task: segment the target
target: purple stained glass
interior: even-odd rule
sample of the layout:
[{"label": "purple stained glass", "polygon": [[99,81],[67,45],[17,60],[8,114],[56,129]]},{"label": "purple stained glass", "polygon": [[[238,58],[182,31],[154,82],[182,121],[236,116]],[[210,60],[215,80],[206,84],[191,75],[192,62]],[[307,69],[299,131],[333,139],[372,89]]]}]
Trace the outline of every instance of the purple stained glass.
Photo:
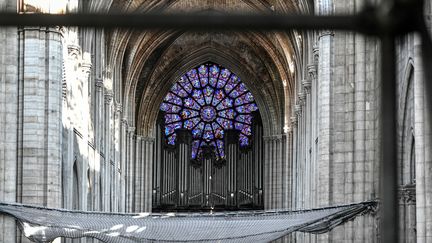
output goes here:
[{"label": "purple stained glass", "polygon": [[252,124],[252,115],[239,115],[236,117],[236,121],[243,122],[243,123]]},{"label": "purple stained glass", "polygon": [[188,109],[183,109],[180,113],[181,118],[183,119],[187,119],[199,116],[199,112],[194,110]]},{"label": "purple stained glass", "polygon": [[204,94],[206,103],[208,106],[211,102],[213,97],[214,89],[209,86],[208,86],[203,90]]},{"label": "purple stained glass", "polygon": [[241,95],[246,92],[247,92],[247,90],[246,86],[242,83],[241,83],[235,87],[229,95],[230,97],[235,98]]},{"label": "purple stained glass", "polygon": [[166,112],[169,113],[178,113],[181,109],[181,107],[180,106],[174,105],[167,103],[162,103],[161,108],[161,110]]},{"label": "purple stained glass", "polygon": [[202,151],[202,146],[207,145],[214,146],[216,158],[222,158],[225,156],[224,145],[224,131],[227,129],[236,129],[240,131],[239,142],[241,146],[248,146],[250,142],[252,118],[251,112],[258,109],[251,94],[243,83],[241,83],[240,78],[227,69],[213,63],[206,63],[189,71],[174,84],[161,105],[160,109],[165,112],[165,131],[167,143],[174,145],[176,141],[176,130],[182,128],[190,130],[192,135],[192,158],[200,158]]},{"label": "purple stained glass", "polygon": [[222,69],[221,73],[220,74],[219,79],[226,81],[229,79],[231,72],[227,69]]},{"label": "purple stained glass", "polygon": [[182,99],[179,97],[171,93],[168,93],[164,100],[164,101],[168,102],[181,106],[182,104]]},{"label": "purple stained glass", "polygon": [[210,68],[210,76],[214,78],[218,78],[220,72],[220,68],[216,65],[212,65]]},{"label": "purple stained glass", "polygon": [[225,87],[225,92],[228,93],[236,86],[237,86],[239,82],[239,78],[235,75],[232,75],[228,82],[227,83]]},{"label": "purple stained glass", "polygon": [[208,77],[208,66],[206,65],[202,65],[198,68],[199,74],[199,76],[202,77]]},{"label": "purple stained glass", "polygon": [[196,126],[200,121],[201,119],[198,117],[196,118],[189,119],[184,121],[183,127],[189,130],[190,130]]},{"label": "purple stained glass", "polygon": [[225,94],[223,90],[218,90],[214,93],[213,102],[212,100],[212,105],[214,106],[218,104],[225,98]]},{"label": "purple stained glass", "polygon": [[200,90],[194,90],[192,94],[192,95],[197,102],[202,106],[205,105],[205,101],[203,96],[203,92]]},{"label": "purple stained glass", "polygon": [[240,146],[248,146],[249,144],[249,138],[245,135],[241,133],[239,136]]},{"label": "purple stained glass", "polygon": [[234,119],[236,114],[236,112],[232,109],[229,109],[221,111],[218,113],[220,117],[231,119]]},{"label": "purple stained glass", "polygon": [[175,134],[173,134],[167,138],[167,143],[170,145],[175,145],[175,142],[177,134],[173,133]]},{"label": "purple stained glass", "polygon": [[188,96],[188,93],[180,86],[182,85],[180,85],[176,83],[176,85],[175,83],[171,89],[171,92],[178,95],[179,96],[183,98],[184,97]]},{"label": "purple stained glass", "polygon": [[200,110],[201,107],[200,106],[196,101],[195,103],[195,100],[191,98],[188,98],[184,100],[184,105],[185,107],[197,110]]},{"label": "purple stained glass", "polygon": [[165,123],[167,124],[179,121],[181,120],[181,117],[177,114],[165,114]]},{"label": "purple stained glass", "polygon": [[216,117],[216,110],[211,106],[205,106],[207,107],[203,107],[201,111],[201,117],[204,121],[209,122],[213,121]]}]

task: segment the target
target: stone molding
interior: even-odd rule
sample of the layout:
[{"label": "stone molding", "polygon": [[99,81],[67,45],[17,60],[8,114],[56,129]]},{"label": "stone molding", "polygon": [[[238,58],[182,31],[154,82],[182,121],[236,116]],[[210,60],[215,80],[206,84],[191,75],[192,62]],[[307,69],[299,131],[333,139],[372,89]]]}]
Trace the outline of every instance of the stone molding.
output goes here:
[{"label": "stone molding", "polygon": [[408,184],[406,185],[400,186],[398,192],[398,198],[400,203],[409,204],[415,204],[416,202],[416,184]]}]

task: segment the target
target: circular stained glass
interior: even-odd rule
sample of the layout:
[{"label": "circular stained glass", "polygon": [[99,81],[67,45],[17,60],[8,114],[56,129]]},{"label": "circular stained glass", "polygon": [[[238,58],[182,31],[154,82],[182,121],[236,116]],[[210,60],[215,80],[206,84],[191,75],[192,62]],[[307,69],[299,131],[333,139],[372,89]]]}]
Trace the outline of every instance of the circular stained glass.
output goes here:
[{"label": "circular stained glass", "polygon": [[201,117],[204,121],[209,122],[213,122],[216,117],[216,109],[211,106],[206,106],[201,109]]},{"label": "circular stained glass", "polygon": [[203,148],[213,147],[217,158],[225,158],[224,143],[224,131],[228,129],[235,129],[240,131],[239,142],[242,147],[250,145],[252,118],[252,112],[258,110],[257,106],[252,95],[241,81],[240,78],[229,70],[214,63],[206,63],[189,71],[176,82],[166,96],[160,108],[165,114],[165,133],[168,144],[174,145],[176,140],[176,135],[175,130],[182,128],[190,130],[192,135],[192,159],[200,158],[203,152]]}]

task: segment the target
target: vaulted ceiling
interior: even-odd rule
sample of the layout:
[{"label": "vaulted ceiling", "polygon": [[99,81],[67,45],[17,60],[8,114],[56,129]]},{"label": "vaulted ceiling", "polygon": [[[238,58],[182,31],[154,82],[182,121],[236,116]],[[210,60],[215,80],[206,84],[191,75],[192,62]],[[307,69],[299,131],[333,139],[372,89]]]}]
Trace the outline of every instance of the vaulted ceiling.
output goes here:
[{"label": "vaulted ceiling", "polygon": [[[267,135],[280,133],[283,126],[284,114],[290,105],[286,106],[286,96],[294,93],[294,85],[296,60],[302,57],[302,44],[295,39],[300,35],[292,31],[275,33],[265,32],[239,32],[225,31],[191,32],[176,30],[155,30],[143,31],[122,29],[108,32],[108,50],[109,64],[114,73],[120,78],[119,85],[122,91],[122,101],[125,113],[129,123],[135,125],[139,134],[150,135],[154,126],[161,102],[166,93],[177,79],[188,70],[207,61],[212,61],[220,64],[230,69],[239,75],[252,92],[260,109]],[[307,4],[297,0],[143,0],[94,0],[90,2],[90,9],[104,9],[112,11],[146,12],[151,11],[174,12],[219,12],[280,13],[305,12],[310,11]]]}]

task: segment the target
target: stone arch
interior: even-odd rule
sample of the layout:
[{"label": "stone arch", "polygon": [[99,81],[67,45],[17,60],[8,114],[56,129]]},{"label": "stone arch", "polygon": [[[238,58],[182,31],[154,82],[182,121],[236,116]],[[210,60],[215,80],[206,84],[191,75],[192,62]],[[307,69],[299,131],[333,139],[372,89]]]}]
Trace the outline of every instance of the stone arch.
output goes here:
[{"label": "stone arch", "polygon": [[[163,76],[158,76],[163,71],[159,70],[152,75],[149,82],[157,85],[149,89],[142,96],[141,101],[150,101],[150,103],[141,103],[138,113],[137,125],[138,131],[143,135],[150,134],[156,118],[159,106],[164,96],[176,79],[195,66],[207,61],[212,61],[220,64],[228,68],[241,77],[249,88],[256,99],[263,117],[263,123],[265,123],[265,134],[273,134],[278,132],[282,126],[282,119],[283,109],[281,104],[277,104],[281,100],[272,100],[272,96],[271,92],[283,91],[282,86],[282,82],[278,82],[281,87],[275,88],[269,73],[266,74],[267,84],[259,81],[254,73],[255,70],[249,65],[239,65],[244,62],[238,55],[231,50],[222,47],[212,42],[212,45],[203,45],[184,57],[179,62],[171,61],[172,64],[168,66],[168,72],[163,72]],[[158,90],[157,94],[152,90]],[[283,94],[279,94],[279,97],[283,97]]]}]

